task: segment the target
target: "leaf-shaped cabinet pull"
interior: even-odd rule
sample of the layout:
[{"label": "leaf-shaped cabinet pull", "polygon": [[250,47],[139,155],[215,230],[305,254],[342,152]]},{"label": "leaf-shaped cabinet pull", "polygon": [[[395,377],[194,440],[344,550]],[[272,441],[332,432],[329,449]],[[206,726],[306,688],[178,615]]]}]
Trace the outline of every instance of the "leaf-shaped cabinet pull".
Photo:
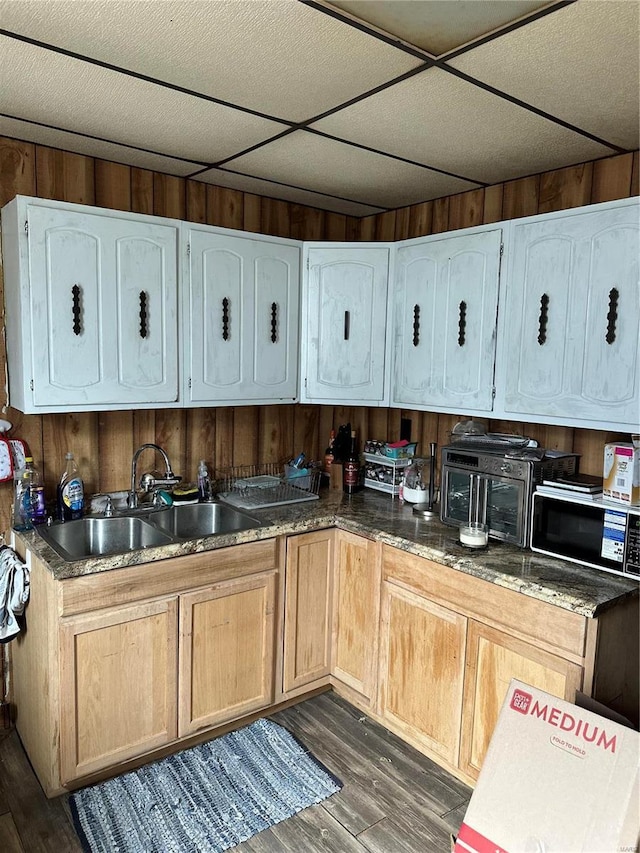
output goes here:
[{"label": "leaf-shaped cabinet pull", "polygon": [[618,289],[614,287],[609,291],[609,307],[607,315],[607,331],[605,339],[608,345],[612,345],[616,339],[616,328],[618,316],[618,311],[619,293]]},{"label": "leaf-shaped cabinet pull", "polygon": [[412,342],[414,347],[417,347],[419,345],[420,335],[420,306],[417,304],[415,304],[413,310],[413,333]]},{"label": "leaf-shaped cabinet pull", "polygon": [[222,301],[222,339],[225,341],[229,340],[230,334],[230,301],[226,296]]},{"label": "leaf-shaped cabinet pull", "polygon": [[550,300],[548,294],[544,293],[541,297],[540,302],[540,310],[538,322],[538,335],[537,340],[539,345],[542,346],[546,343],[547,335],[548,313],[549,304]]},{"label": "leaf-shaped cabinet pull", "polygon": [[278,308],[278,306],[276,302],[271,303],[270,316],[270,321],[271,329],[270,338],[271,342],[275,344],[277,341]]},{"label": "leaf-shaped cabinet pull", "polygon": [[148,298],[145,291],[140,291],[139,298],[140,308],[139,313],[140,323],[139,334],[142,339],[146,339],[148,335]]},{"label": "leaf-shaped cabinet pull", "polygon": [[82,316],[82,308],[81,299],[82,293],[79,284],[74,284],[71,290],[72,294],[72,328],[74,335],[79,336],[82,332],[82,324],[81,320]]},{"label": "leaf-shaped cabinet pull", "polygon": [[458,342],[459,347],[464,346],[466,338],[466,321],[467,305],[464,300],[459,303]]}]

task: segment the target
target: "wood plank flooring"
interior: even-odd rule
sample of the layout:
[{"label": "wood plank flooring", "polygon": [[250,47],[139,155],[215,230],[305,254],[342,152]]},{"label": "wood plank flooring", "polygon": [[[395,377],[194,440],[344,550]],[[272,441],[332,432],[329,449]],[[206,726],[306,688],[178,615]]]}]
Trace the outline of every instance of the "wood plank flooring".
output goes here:
[{"label": "wood plank flooring", "polygon": [[[331,692],[325,693],[273,715],[273,719],[296,735],[325,766],[343,782],[343,789],[334,796],[255,836],[233,849],[239,853],[410,853],[438,853],[449,850],[449,835],[457,833],[472,790]],[[16,733],[12,731],[0,736],[0,852],[5,853],[81,853],[81,847],[70,822],[65,797],[47,801],[35,777]]]}]

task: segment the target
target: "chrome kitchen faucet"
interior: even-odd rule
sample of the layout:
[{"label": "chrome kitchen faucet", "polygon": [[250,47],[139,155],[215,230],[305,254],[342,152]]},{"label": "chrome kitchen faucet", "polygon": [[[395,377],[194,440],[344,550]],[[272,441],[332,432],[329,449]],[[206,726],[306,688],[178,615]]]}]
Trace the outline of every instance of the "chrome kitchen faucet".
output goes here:
[{"label": "chrome kitchen faucet", "polygon": [[129,508],[134,508],[138,506],[138,498],[136,489],[137,467],[138,458],[145,449],[152,449],[158,452],[162,455],[166,469],[164,477],[155,477],[149,473],[146,474],[141,478],[140,487],[144,492],[150,492],[158,488],[174,486],[181,481],[182,477],[173,473],[167,453],[159,445],[152,443],[145,443],[136,450],[132,458],[130,491],[128,497],[128,504]]}]

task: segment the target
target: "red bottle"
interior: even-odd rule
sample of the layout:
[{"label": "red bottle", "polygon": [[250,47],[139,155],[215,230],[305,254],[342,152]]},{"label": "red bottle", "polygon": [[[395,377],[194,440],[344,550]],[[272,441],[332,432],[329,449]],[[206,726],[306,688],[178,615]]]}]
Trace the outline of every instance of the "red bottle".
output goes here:
[{"label": "red bottle", "polygon": [[343,491],[348,494],[353,494],[361,489],[360,476],[360,462],[359,455],[357,451],[356,432],[352,430],[351,435],[350,449],[343,463]]}]

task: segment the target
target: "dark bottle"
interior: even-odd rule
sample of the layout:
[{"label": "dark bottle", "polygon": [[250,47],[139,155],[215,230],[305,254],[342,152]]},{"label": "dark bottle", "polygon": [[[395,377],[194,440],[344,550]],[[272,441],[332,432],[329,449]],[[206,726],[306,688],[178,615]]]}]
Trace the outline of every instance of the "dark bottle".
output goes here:
[{"label": "dark bottle", "polygon": [[356,432],[352,430],[351,434],[350,447],[347,455],[343,463],[343,491],[348,494],[352,494],[360,490],[360,462],[359,455],[357,451]]},{"label": "dark bottle", "polygon": [[332,429],[330,433],[330,437],[328,446],[325,452],[324,461],[324,471],[329,475],[334,459],[334,450],[335,434],[335,430]]}]

